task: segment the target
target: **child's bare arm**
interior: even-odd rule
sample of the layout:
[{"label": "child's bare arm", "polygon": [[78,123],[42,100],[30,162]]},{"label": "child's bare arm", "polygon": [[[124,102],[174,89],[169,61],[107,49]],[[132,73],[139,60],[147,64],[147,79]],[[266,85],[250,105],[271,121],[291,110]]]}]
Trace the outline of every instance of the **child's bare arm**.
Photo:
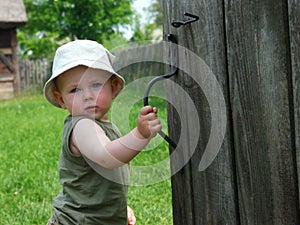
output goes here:
[{"label": "child's bare arm", "polygon": [[138,119],[138,126],[126,135],[113,141],[109,139],[101,128],[94,121],[87,119],[80,120],[75,126],[71,138],[71,148],[98,164],[106,168],[114,168],[129,162],[133,158],[146,146],[152,137],[156,135],[157,132],[161,130],[161,124],[156,114],[158,109],[147,106],[141,109]]}]

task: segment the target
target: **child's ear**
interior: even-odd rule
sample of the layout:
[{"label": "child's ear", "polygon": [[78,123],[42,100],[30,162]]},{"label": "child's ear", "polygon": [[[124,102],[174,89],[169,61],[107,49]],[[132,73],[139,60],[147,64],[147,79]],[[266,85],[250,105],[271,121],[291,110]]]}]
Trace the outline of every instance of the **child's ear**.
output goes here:
[{"label": "child's ear", "polygon": [[119,88],[119,83],[118,78],[117,78],[114,76],[111,81],[111,85],[112,89],[113,98],[115,98],[119,89],[118,86]]},{"label": "child's ear", "polygon": [[60,92],[58,91],[53,91],[53,95],[56,100],[60,106],[61,108],[66,109],[66,107],[64,103],[64,101]]}]

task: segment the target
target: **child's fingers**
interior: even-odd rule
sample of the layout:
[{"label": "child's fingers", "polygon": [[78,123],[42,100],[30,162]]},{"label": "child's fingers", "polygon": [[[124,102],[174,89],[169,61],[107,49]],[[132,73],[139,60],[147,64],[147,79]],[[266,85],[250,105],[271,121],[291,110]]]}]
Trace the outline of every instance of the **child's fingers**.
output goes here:
[{"label": "child's fingers", "polygon": [[150,121],[149,124],[149,128],[151,132],[151,137],[154,137],[157,133],[158,132],[162,129],[162,126],[159,119],[155,119],[157,120]]},{"label": "child's fingers", "polygon": [[142,115],[146,115],[150,113],[152,113],[157,114],[158,110],[158,109],[157,107],[153,107],[148,105],[149,106],[145,106],[140,110],[140,114]]},{"label": "child's fingers", "polygon": [[146,115],[151,112],[153,112],[153,107],[148,105],[149,106],[145,106],[141,108],[140,113],[142,115]]},{"label": "child's fingers", "polygon": [[156,136],[156,135],[160,130],[161,132],[162,126],[160,125],[155,125],[157,126],[153,126],[152,129],[151,135],[152,137]]},{"label": "child's fingers", "polygon": [[149,121],[149,125],[152,126],[160,125],[161,123],[159,119],[157,117],[156,119]]},{"label": "child's fingers", "polygon": [[161,130],[161,126],[160,121],[157,116],[157,111],[158,111],[156,107],[146,106],[140,110],[140,114],[138,118],[138,129],[142,136],[146,138],[153,137],[154,137],[159,130]]},{"label": "child's fingers", "polygon": [[142,116],[143,120],[151,122],[149,121],[152,121],[158,119],[156,114],[154,113],[149,113],[149,114]]}]

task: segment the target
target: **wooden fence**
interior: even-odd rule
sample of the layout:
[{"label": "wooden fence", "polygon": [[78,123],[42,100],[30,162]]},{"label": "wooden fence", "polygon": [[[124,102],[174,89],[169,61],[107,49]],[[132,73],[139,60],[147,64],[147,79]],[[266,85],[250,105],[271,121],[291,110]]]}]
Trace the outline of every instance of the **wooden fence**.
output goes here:
[{"label": "wooden fence", "polygon": [[[115,69],[125,78],[127,84],[142,77],[151,77],[159,75],[164,73],[164,69],[165,65],[159,62],[148,61],[143,59],[152,58],[158,58],[162,52],[162,48],[157,51],[153,52],[151,45],[141,44],[139,45],[129,45],[124,49],[120,49],[112,53],[117,56],[114,65]],[[45,60],[31,60],[19,59],[20,85],[19,90],[21,90],[21,94],[28,93],[41,93],[43,88],[44,84],[51,75],[51,70],[52,62]],[[132,58],[140,59],[133,62],[129,59],[131,59],[130,54],[136,55]],[[142,90],[145,90],[146,82],[142,86],[136,87]]]},{"label": "wooden fence", "polygon": [[[199,116],[200,132],[197,148],[188,163],[172,177],[174,224],[199,225],[237,225],[293,225],[300,224],[299,197],[300,147],[300,25],[300,0],[221,0],[211,1],[189,0],[167,0],[162,2],[164,17],[164,36],[172,32],[178,39],[178,44],[198,55],[209,67],[221,87],[226,105],[226,116],[226,133],[218,155],[210,166],[204,171],[199,170],[199,165],[211,135],[221,136],[217,129],[212,130],[213,117],[209,101],[201,85],[186,85],[185,79],[177,79],[178,84],[191,96]],[[194,134],[195,127],[188,114],[190,107],[185,97],[173,91],[172,96],[181,108],[183,115],[178,116],[174,109],[170,108],[169,119],[171,138],[178,140],[183,133]],[[171,25],[172,20],[186,20],[191,19],[183,16],[185,11],[199,16],[199,21],[176,28]],[[208,75],[194,61],[186,58],[183,54],[179,61],[181,67],[198,69],[199,77]],[[178,146],[178,154],[184,158],[184,152],[192,150],[188,139]],[[183,131],[181,124],[190,124]],[[179,162],[172,160],[172,167]],[[184,76],[180,70],[178,77]],[[219,129],[222,130],[221,119]],[[216,89],[211,87],[212,92]]]},{"label": "wooden fence", "polygon": [[45,60],[37,60],[33,61],[20,59],[19,62],[20,85],[19,89],[19,91],[20,89],[22,94],[27,93],[41,93],[43,88],[43,86],[47,79],[51,74],[51,63]]}]

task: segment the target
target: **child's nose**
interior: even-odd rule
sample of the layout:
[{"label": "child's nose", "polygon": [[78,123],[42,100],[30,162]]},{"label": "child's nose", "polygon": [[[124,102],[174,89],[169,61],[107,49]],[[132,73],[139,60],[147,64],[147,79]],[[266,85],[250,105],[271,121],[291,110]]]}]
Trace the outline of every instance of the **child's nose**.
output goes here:
[{"label": "child's nose", "polygon": [[83,93],[85,95],[83,97],[85,101],[93,99],[94,97],[93,91],[89,88],[86,88]]}]

